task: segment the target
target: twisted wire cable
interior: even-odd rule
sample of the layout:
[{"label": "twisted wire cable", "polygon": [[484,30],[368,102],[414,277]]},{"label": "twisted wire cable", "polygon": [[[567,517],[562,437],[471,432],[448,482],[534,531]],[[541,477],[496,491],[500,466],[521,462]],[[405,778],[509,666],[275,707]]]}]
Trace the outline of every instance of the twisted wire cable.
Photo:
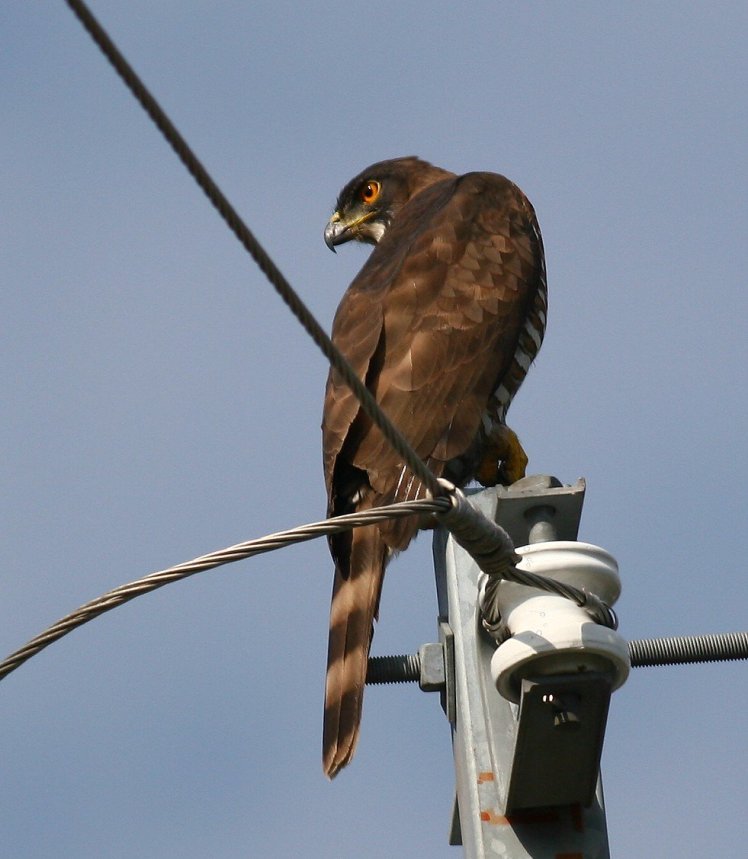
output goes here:
[{"label": "twisted wire cable", "polygon": [[139,103],[151,119],[222,218],[330,363],[352,390],[363,409],[412,471],[434,497],[442,493],[436,479],[405,438],[382,411],[372,395],[337,348],[242,219],[156,100],[82,0],[66,0],[68,5]]},{"label": "twisted wire cable", "polygon": [[56,622],[10,655],[0,663],[0,681],[45,648],[87,622],[135,598],[169,584],[216,567],[346,530],[406,516],[432,514],[455,532],[455,539],[476,557],[476,561],[497,583],[502,578],[548,590],[579,602],[587,595],[573,587],[530,573],[515,569],[513,563],[517,556],[510,538],[504,530],[475,510],[461,491],[442,481],[453,492],[449,497],[403,502],[311,523],[236,544],[153,573],[119,586],[88,602]]},{"label": "twisted wire cable", "polygon": [[468,550],[472,549],[478,557],[475,561],[498,582],[502,578],[556,593],[578,602],[589,595],[570,586],[514,568],[510,561],[516,557],[511,540],[504,530],[475,510],[459,489],[452,496],[404,502],[315,522],[233,545],[156,572],[119,586],[88,602],[59,620],[0,662],[0,681],[45,648],[87,622],[137,597],[204,571],[288,546],[359,527],[406,516],[431,514],[458,532],[455,539]]},{"label": "twisted wire cable", "polygon": [[498,585],[504,580],[540,589],[569,599],[585,609],[596,622],[613,629],[617,629],[618,621],[615,612],[594,594],[571,585],[515,567],[523,559],[516,552],[512,540],[505,530],[496,523],[488,519],[469,503],[463,492],[442,479],[440,483],[448,490],[448,497],[451,505],[448,511],[437,514],[437,519],[445,525],[459,544],[472,556],[480,568],[488,577],[481,605],[485,628],[493,634],[503,635],[503,627],[497,600]]},{"label": "twisted wire cable", "polygon": [[0,681],[46,647],[92,619],[137,597],[169,584],[210,569],[322,536],[334,534],[356,527],[408,516],[438,512],[450,506],[448,499],[438,499],[403,502],[358,513],[345,515],[305,525],[234,545],[147,575],[132,582],[119,586],[88,602],[56,622],[0,663]]}]

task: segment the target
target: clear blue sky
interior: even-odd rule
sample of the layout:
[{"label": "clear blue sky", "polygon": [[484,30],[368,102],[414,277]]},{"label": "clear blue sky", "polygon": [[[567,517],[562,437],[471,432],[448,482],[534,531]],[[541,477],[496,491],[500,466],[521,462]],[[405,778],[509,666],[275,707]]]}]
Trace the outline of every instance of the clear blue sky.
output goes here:
[{"label": "clear blue sky", "polygon": [[[581,536],[615,554],[622,571],[621,632],[629,638],[746,628],[746,510],[748,190],[748,10],[744,3],[415,3],[161,2],[94,0],[93,9],[295,286],[328,328],[340,295],[367,255],[362,247],[328,252],[321,234],[339,188],[367,163],[413,153],[457,172],[494,169],[517,181],[535,204],[546,244],[550,297],[549,330],[543,349],[509,416],[530,454],[530,471],[589,480]],[[231,543],[322,517],[324,509],[318,431],[326,365],[63,4],[10,1],[0,6],[0,276],[2,280],[2,546],[0,650],[5,654],[81,603],[125,581]],[[358,757],[332,785],[320,773],[320,732],[331,566],[324,543],[317,542],[212,572],[141,598],[71,634],[0,684],[0,854],[10,857],[445,857],[461,855],[446,843],[453,788],[449,729],[435,698],[404,687],[369,690]],[[740,856],[746,844],[746,665],[636,670],[612,702],[603,765],[611,845],[616,857]],[[436,636],[436,607],[427,535],[389,568],[374,647],[376,653],[411,651]]]}]

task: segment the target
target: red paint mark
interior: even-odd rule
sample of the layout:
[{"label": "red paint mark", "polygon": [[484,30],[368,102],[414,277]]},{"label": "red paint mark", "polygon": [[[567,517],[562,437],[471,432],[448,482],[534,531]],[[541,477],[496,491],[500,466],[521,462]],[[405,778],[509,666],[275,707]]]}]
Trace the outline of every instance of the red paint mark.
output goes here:
[{"label": "red paint mark", "polygon": [[580,804],[574,804],[570,809],[572,824],[575,830],[580,833],[584,832],[585,826],[584,816],[582,808]]},{"label": "red paint mark", "polygon": [[509,821],[502,815],[497,814],[491,810],[480,811],[480,821],[490,823],[496,825],[507,825]]},{"label": "red paint mark", "polygon": [[479,784],[487,782],[492,782],[495,780],[495,776],[493,772],[479,772],[477,780]]}]

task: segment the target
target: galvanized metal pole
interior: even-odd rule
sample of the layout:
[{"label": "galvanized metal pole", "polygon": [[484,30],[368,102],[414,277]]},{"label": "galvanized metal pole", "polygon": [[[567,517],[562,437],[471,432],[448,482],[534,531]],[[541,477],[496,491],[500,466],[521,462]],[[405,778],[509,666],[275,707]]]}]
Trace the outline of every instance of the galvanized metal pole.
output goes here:
[{"label": "galvanized metal pole", "polygon": [[[480,570],[472,558],[442,529],[434,537],[435,568],[440,617],[440,638],[445,646],[447,685],[443,702],[452,730],[457,795],[449,843],[462,846],[468,859],[593,859],[608,859],[609,853],[602,788],[599,778],[589,806],[579,802],[552,806],[532,807],[532,800],[520,801],[515,797],[532,795],[532,783],[542,785],[544,778],[562,782],[565,761],[538,758],[530,746],[520,779],[512,771],[513,759],[522,749],[522,738],[518,739],[518,707],[497,693],[489,666],[497,645],[481,628],[478,606],[478,580]],[[544,476],[528,478],[507,489],[500,487],[472,494],[470,500],[488,517],[499,523],[511,536],[516,546],[548,540],[576,540],[585,487],[582,480],[567,488],[554,478]],[[602,707],[607,712],[607,698]]]}]

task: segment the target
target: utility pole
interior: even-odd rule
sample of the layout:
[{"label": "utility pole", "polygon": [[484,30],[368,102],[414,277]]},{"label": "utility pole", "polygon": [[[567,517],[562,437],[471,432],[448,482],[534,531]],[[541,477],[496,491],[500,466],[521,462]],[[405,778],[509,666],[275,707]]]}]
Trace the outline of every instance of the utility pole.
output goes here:
[{"label": "utility pole", "polygon": [[[449,843],[462,846],[468,859],[608,859],[609,850],[599,763],[610,694],[628,675],[627,644],[614,632],[593,622],[585,613],[577,641],[564,637],[553,643],[542,594],[521,584],[501,583],[512,591],[501,612],[509,624],[523,611],[531,616],[507,631],[507,641],[499,647],[482,627],[479,606],[482,573],[475,560],[442,528],[435,533],[434,549],[440,632],[446,681],[441,700],[452,729],[456,784],[456,798]],[[525,559],[537,551],[553,554],[556,573],[543,568],[541,573],[563,580],[570,551],[587,568],[604,567],[601,597],[610,604],[618,597],[616,562],[602,550],[576,541],[585,489],[584,481],[564,487],[554,477],[528,477],[508,488],[499,487],[471,494],[470,503],[506,530]],[[549,597],[584,613],[561,596]],[[518,593],[523,607],[515,612]]]}]

